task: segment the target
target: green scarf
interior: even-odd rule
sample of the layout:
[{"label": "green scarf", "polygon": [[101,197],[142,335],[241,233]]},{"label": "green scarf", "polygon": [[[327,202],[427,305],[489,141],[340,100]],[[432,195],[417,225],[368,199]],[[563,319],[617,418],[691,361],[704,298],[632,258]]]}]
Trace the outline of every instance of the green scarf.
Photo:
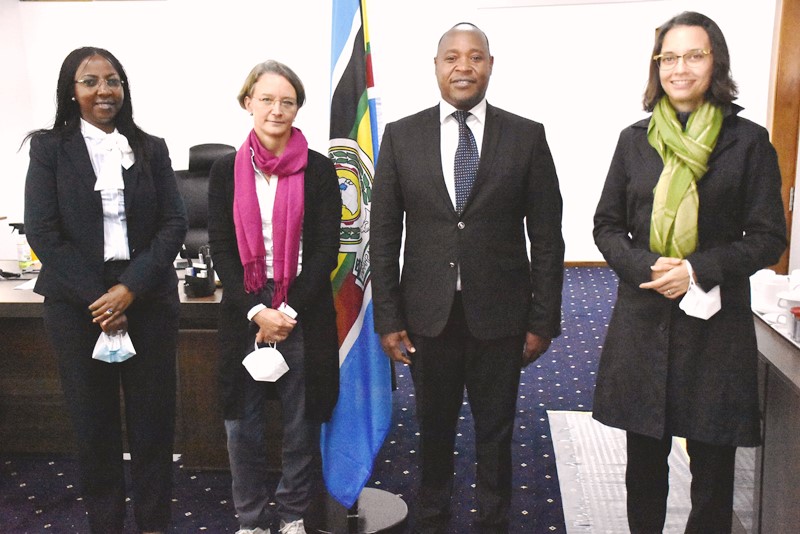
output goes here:
[{"label": "green scarf", "polygon": [[696,182],[702,178],[707,171],[707,162],[718,138],[723,119],[722,109],[706,102],[691,113],[685,132],[668,98],[664,95],[655,107],[648,128],[647,136],[649,143],[660,155],[664,163],[664,167],[654,191],[654,201],[651,219],[650,246],[652,251],[667,257],[684,258],[696,250],[698,240],[697,224],[699,199]]}]

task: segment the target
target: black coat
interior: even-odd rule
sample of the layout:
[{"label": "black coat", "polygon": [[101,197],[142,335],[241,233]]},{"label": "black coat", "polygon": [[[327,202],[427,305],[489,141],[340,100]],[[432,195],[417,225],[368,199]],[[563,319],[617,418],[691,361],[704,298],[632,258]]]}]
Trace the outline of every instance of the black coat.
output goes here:
[{"label": "black coat", "polygon": [[[302,269],[289,290],[287,303],[298,312],[298,320],[303,327],[306,381],[306,417],[320,422],[328,420],[337,401],[339,380],[337,328],[330,275],[337,264],[341,210],[341,199],[336,172],[331,160],[309,149],[304,179],[304,197],[305,207],[302,238]],[[233,214],[235,152],[219,159],[210,171],[208,216],[209,242],[215,267],[223,286],[223,298],[220,306],[219,333],[221,360],[220,383],[224,417],[231,420],[240,417],[243,407],[242,386],[247,372],[241,361],[253,350],[251,325],[246,313],[259,302],[271,307],[271,302],[261,302],[257,296],[244,290],[243,271],[237,244]]]},{"label": "black coat", "polygon": [[649,119],[634,124],[622,131],[594,218],[594,241],[619,278],[618,295],[601,356],[594,400],[594,417],[605,424],[653,437],[675,435],[717,445],[754,446],[760,442],[756,342],[750,302],[749,275],[776,262],[786,246],[785,223],[780,187],[781,180],[776,153],[765,129],[736,115],[741,108],[735,106],[726,115],[718,141],[708,163],[709,170],[698,183],[699,203],[698,223],[699,245],[688,258],[704,291],[720,285],[722,309],[707,321],[688,316],[672,301],[651,290],[638,289],[640,284],[651,280],[650,267],[660,255],[649,250],[650,223],[654,189],[664,165],[659,155],[649,144],[645,135]]}]

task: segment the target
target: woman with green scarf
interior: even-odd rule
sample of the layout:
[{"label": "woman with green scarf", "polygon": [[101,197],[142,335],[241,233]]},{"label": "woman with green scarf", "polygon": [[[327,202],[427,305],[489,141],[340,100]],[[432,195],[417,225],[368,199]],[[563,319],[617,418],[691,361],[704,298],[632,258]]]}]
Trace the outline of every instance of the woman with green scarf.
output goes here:
[{"label": "woman with green scarf", "polygon": [[[777,157],[765,129],[737,115],[742,108],[732,103],[738,92],[730,73],[730,60],[724,36],[714,21],[699,13],[685,12],[664,23],[657,32],[643,108],[653,115],[622,131],[594,218],[594,242],[619,277],[618,295],[601,356],[592,413],[599,422],[627,431],[627,466],[626,475],[628,522],[632,533],[661,533],[664,526],[668,488],[668,457],[674,436],[686,438],[692,473],[691,510],[685,533],[727,533],[731,532],[735,449],[760,444],[756,341],[750,305],[749,275],[776,262],[787,245]],[[692,280],[695,291],[722,306],[714,315],[693,313],[683,300]]]}]

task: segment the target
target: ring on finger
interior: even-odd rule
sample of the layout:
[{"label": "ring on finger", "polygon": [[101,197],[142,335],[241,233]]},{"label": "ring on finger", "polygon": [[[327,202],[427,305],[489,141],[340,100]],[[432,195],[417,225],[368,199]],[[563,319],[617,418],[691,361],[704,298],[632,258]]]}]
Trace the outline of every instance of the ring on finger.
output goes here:
[{"label": "ring on finger", "polygon": [[115,312],[114,311],[112,308],[108,308],[110,309],[107,309],[105,313],[109,315],[111,315]]},{"label": "ring on finger", "polygon": [[669,288],[666,292],[667,297],[668,296],[671,296],[672,292],[671,288],[670,290]]}]

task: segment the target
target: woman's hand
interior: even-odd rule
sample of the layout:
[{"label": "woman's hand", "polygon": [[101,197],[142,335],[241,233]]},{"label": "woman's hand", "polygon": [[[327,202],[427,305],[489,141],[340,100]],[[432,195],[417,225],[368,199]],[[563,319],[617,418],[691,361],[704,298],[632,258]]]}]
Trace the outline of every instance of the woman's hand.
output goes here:
[{"label": "woman's hand", "polygon": [[[117,319],[124,314],[135,298],[135,295],[124,284],[117,284],[106,290],[108,291],[89,306],[93,318],[93,322],[99,324],[104,332],[113,331],[112,327],[118,324]],[[127,320],[125,317],[125,328],[127,331]]]},{"label": "woman's hand", "polygon": [[667,298],[673,300],[677,299],[684,295],[688,290],[689,286],[689,274],[685,261],[677,258],[660,257],[651,268],[651,281],[639,285],[641,289],[652,289]]},{"label": "woman's hand", "polygon": [[103,332],[109,335],[122,334],[126,333],[128,329],[128,321],[125,313],[115,314],[114,319],[107,320],[102,322],[101,325]]},{"label": "woman's hand", "polygon": [[284,341],[290,334],[297,322],[284,313],[272,308],[265,308],[258,312],[252,319],[258,326],[259,330],[256,335],[255,343],[274,343]]}]

